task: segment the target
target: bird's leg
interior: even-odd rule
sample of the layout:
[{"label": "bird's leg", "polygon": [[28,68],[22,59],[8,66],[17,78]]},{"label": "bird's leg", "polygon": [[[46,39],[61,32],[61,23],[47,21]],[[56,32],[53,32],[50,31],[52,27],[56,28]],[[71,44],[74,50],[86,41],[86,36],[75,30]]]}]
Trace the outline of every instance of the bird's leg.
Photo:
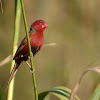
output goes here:
[{"label": "bird's leg", "polygon": [[35,68],[33,71],[30,64],[26,61],[24,62],[29,66],[30,70],[30,74],[31,73],[35,72]]},{"label": "bird's leg", "polygon": [[25,62],[29,67],[31,70],[31,65],[26,61]]}]

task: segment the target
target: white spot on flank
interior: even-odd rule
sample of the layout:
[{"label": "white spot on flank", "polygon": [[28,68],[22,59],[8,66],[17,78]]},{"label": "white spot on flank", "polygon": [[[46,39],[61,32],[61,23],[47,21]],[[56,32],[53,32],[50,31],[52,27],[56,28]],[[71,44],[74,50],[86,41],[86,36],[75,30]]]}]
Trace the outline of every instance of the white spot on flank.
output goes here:
[{"label": "white spot on flank", "polygon": [[21,58],[23,58],[23,55],[21,55]]}]

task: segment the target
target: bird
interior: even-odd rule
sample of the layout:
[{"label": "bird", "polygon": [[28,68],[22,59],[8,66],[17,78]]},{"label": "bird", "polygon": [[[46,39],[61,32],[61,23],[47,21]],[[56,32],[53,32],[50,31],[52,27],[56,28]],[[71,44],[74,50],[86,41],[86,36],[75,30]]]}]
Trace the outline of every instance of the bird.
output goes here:
[{"label": "bird", "polygon": [[[46,27],[47,29],[48,25],[42,20],[38,20],[34,22],[33,22],[31,26],[30,25],[29,38],[30,44],[33,57],[39,52],[37,51],[40,51],[42,47],[44,40],[44,34],[43,34]],[[14,77],[18,69],[18,68],[23,61],[25,61],[26,64],[30,67],[30,71],[32,71],[30,64],[26,61],[29,59],[30,59],[28,46],[27,37],[25,36],[23,40],[21,42],[13,58],[14,61],[15,59],[15,63],[13,68],[11,72],[5,88],[5,92],[7,90],[9,85],[11,81]]]}]

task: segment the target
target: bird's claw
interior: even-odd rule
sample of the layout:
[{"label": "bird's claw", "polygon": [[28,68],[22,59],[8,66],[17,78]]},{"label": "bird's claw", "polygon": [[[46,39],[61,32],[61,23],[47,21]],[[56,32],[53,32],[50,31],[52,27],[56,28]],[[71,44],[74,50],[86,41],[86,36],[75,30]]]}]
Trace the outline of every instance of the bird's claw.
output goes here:
[{"label": "bird's claw", "polygon": [[32,56],[28,56],[28,60],[29,59],[33,58],[33,54],[32,52]]},{"label": "bird's claw", "polygon": [[30,68],[30,73],[34,73],[35,71],[35,69]]}]

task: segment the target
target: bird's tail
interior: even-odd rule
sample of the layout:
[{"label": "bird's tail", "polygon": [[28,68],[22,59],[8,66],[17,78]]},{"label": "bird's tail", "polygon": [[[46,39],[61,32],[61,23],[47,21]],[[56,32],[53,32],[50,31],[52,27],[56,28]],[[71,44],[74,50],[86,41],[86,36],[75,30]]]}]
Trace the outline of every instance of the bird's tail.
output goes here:
[{"label": "bird's tail", "polygon": [[11,81],[14,77],[16,73],[19,66],[19,65],[16,61],[15,64],[12,70],[8,80],[5,88],[5,92],[7,90],[9,85]]}]

